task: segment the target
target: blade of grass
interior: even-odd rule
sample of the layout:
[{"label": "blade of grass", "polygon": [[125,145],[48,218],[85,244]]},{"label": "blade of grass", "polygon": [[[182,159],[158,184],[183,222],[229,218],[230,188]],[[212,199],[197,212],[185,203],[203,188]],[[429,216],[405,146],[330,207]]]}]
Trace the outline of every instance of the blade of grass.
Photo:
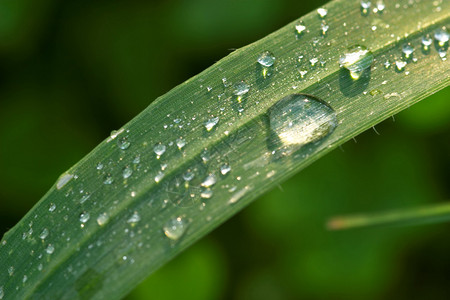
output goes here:
[{"label": "blade of grass", "polygon": [[413,225],[429,223],[448,222],[450,219],[450,203],[444,203],[426,207],[408,209],[391,211],[379,213],[354,215],[337,217],[330,219],[327,223],[327,228],[331,230],[341,230],[365,227],[396,225],[402,226],[407,225]]},{"label": "blade of grass", "polygon": [[[163,95],[130,122],[109,137],[71,169],[66,172],[30,212],[4,236],[0,249],[0,266],[9,272],[0,273],[0,286],[5,299],[70,299],[74,298],[117,299],[124,295],[146,276],[247,205],[258,196],[354,136],[449,84],[450,73],[449,60],[442,60],[438,53],[442,46],[435,44],[422,51],[421,38],[450,23],[450,3],[442,2],[438,10],[429,0],[415,3],[405,0],[387,4],[383,12],[362,14],[358,1],[338,0],[325,5],[328,15],[322,20],[315,11],[300,19],[307,28],[301,35],[294,33],[298,20],[261,40],[234,52],[208,69]],[[314,125],[324,125],[322,112],[334,109],[337,122],[336,128],[303,145],[298,142],[301,134],[286,135],[272,126],[279,123],[286,130],[283,114],[276,116],[274,106],[284,97],[299,93],[306,93],[323,100],[321,109],[314,106],[313,112],[319,119],[309,119]],[[352,80],[347,71],[339,68],[338,60],[347,48],[361,43],[374,53],[372,67],[364,72],[359,80]],[[268,49],[276,58],[274,66],[265,71],[257,61],[259,55]],[[407,66],[401,70],[402,46],[409,42],[416,49]],[[323,35],[324,21],[330,29]],[[249,87],[249,91],[241,96],[235,96]],[[391,68],[385,69],[385,61],[390,61]]]}]

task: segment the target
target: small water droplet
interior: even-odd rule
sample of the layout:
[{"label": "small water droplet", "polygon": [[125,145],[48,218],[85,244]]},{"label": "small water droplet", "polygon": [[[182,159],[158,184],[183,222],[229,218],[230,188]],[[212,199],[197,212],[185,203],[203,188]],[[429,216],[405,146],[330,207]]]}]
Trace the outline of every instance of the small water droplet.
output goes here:
[{"label": "small water droplet", "polygon": [[304,79],[302,78],[306,78],[305,77],[308,72],[307,70],[298,70],[301,78]]},{"label": "small water droplet", "polygon": [[8,272],[9,276],[13,276],[15,270],[14,266],[11,266],[8,268]]},{"label": "small water droplet", "polygon": [[449,41],[450,37],[450,35],[447,31],[445,27],[443,27],[435,31],[434,36],[435,39],[440,47],[444,47]]},{"label": "small water droplet", "polygon": [[181,137],[176,140],[176,144],[179,150],[180,148],[180,150],[186,145],[186,141]]},{"label": "small water droplet", "polygon": [[157,155],[157,159],[158,159],[164,154],[166,150],[166,146],[160,143],[158,144],[156,144],[153,149],[155,154]]},{"label": "small water droplet", "polygon": [[414,51],[414,50],[413,46],[409,43],[402,45],[402,52],[405,58],[407,59],[411,58]]},{"label": "small water droplet", "polygon": [[327,16],[328,10],[324,8],[319,8],[318,7],[317,12],[320,18],[325,18]]},{"label": "small water droplet", "polygon": [[214,127],[219,121],[219,117],[215,117],[210,119],[205,123],[205,127],[207,131],[211,131]]},{"label": "small water droplet", "polygon": [[347,52],[342,55],[339,60],[340,66],[343,67],[349,71],[352,78],[356,80],[360,78],[364,70],[370,68],[374,58],[373,54],[365,47],[360,45],[356,45],[349,48]]},{"label": "small water droplet", "polygon": [[126,179],[130,177],[133,173],[133,170],[128,166],[127,166],[123,169],[122,174],[123,178]]},{"label": "small water droplet", "polygon": [[57,182],[56,187],[59,190],[67,184],[74,176],[74,175],[66,173],[62,175],[61,175]]},{"label": "small water droplet", "polygon": [[44,228],[40,234],[40,236],[39,234],[40,239],[44,240],[49,234],[49,230],[46,228]]},{"label": "small water droplet", "polygon": [[396,62],[395,60],[396,70],[400,72],[403,71],[407,64],[407,62],[405,61],[397,60]]},{"label": "small water droplet", "polygon": [[123,137],[119,139],[118,138],[117,144],[120,149],[124,150],[128,149],[131,144],[128,139],[128,137]]},{"label": "small water droplet", "polygon": [[114,181],[113,177],[109,174],[105,177],[105,178],[103,182],[103,184],[108,185],[112,184]]},{"label": "small water droplet", "polygon": [[107,223],[109,219],[109,215],[106,213],[101,213],[97,218],[96,220],[99,226],[102,226]]},{"label": "small water droplet", "polygon": [[332,132],[337,125],[337,120],[336,115],[333,109],[319,99],[313,96],[301,94],[295,94],[284,97],[269,109],[270,128],[284,145],[296,145],[297,147],[321,140]]},{"label": "small water droplet", "polygon": [[374,12],[377,13],[377,12],[381,14],[384,10],[385,8],[385,4],[383,0],[378,0],[376,3],[376,7],[374,8]]},{"label": "small water droplet", "polygon": [[224,87],[227,88],[230,84],[229,82],[228,84],[227,78],[223,77],[225,78],[222,78],[222,82]]},{"label": "small water droplet", "polygon": [[189,170],[188,171],[184,173],[182,177],[183,177],[184,180],[188,182],[192,180],[194,178],[195,174]]},{"label": "small water droplet", "polygon": [[24,275],[22,281],[24,284],[26,282],[28,278],[27,275]]},{"label": "small water droplet", "polygon": [[45,250],[47,254],[51,254],[53,253],[55,249],[53,245],[52,244],[48,244],[48,245]]},{"label": "small water droplet", "polygon": [[302,21],[300,21],[299,24],[295,25],[295,29],[297,34],[300,35],[304,32],[305,32],[306,28],[306,27]]},{"label": "small water droplet", "polygon": [[111,131],[110,136],[110,140],[113,140],[114,139],[120,134],[124,131],[123,127],[122,129],[116,130]]},{"label": "small water droplet", "polygon": [[127,223],[129,223],[133,226],[141,220],[141,219],[137,211],[135,211],[131,217],[127,220]]},{"label": "small water droplet", "polygon": [[225,175],[231,171],[231,169],[230,165],[226,164],[224,164],[220,167],[220,171],[222,175]]},{"label": "small water droplet", "polygon": [[80,214],[79,219],[79,221],[84,224],[85,223],[89,220],[90,216],[90,214],[88,212],[84,211]]},{"label": "small water droplet", "polygon": [[164,233],[169,239],[173,240],[177,240],[181,238],[186,231],[187,227],[187,224],[183,217],[178,217],[170,220],[164,225],[163,229]]},{"label": "small water droplet", "polygon": [[134,164],[139,164],[141,160],[141,159],[140,155],[138,155],[134,158],[133,163]]},{"label": "small water droplet", "polygon": [[265,51],[261,53],[257,60],[258,63],[264,67],[271,67],[274,63],[276,58],[275,57],[270,51]]},{"label": "small water droplet", "polygon": [[42,271],[43,267],[42,263],[40,263],[37,268],[39,270],[37,271]]},{"label": "small water droplet", "polygon": [[49,212],[53,212],[56,208],[56,205],[54,203],[50,203],[49,207],[48,211],[49,209]]},{"label": "small water droplet", "polygon": [[209,188],[209,187],[213,186],[216,182],[216,176],[212,173],[210,173],[201,184],[201,186]]},{"label": "small water droplet", "polygon": [[315,57],[309,60],[311,66],[314,67],[315,67],[318,61],[318,58]]},{"label": "small water droplet", "polygon": [[104,165],[100,162],[96,165],[96,169],[99,170],[103,169]]},{"label": "small water droplet", "polygon": [[390,64],[389,60],[386,60],[384,64],[383,64],[385,69],[389,69],[391,66],[391,62]]}]

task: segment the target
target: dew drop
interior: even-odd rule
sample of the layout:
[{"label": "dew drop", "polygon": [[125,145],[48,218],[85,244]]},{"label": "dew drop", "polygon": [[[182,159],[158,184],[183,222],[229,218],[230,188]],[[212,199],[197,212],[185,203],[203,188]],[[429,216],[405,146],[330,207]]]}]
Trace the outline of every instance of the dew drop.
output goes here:
[{"label": "dew drop", "polygon": [[89,220],[90,216],[90,214],[88,212],[84,211],[80,214],[79,218],[80,222],[84,224],[85,223]]},{"label": "dew drop", "polygon": [[188,182],[192,180],[194,178],[195,174],[189,170],[188,171],[184,173],[182,177],[183,177],[184,180]]},{"label": "dew drop", "polygon": [[208,188],[212,186],[216,183],[216,176],[212,173],[210,173],[201,184],[201,186]]},{"label": "dew drop", "polygon": [[129,223],[133,226],[141,220],[141,219],[137,211],[135,211],[131,217],[127,220],[127,223]]},{"label": "dew drop", "polygon": [[409,43],[402,45],[402,52],[405,58],[407,59],[411,58],[412,54],[413,54],[414,50],[413,46]]},{"label": "dew drop", "polygon": [[399,60],[395,62],[396,70],[400,72],[404,70],[407,64],[407,63],[408,62]]},{"label": "dew drop", "polygon": [[292,145],[301,146],[321,140],[332,132],[337,125],[337,120],[336,115],[333,109],[319,99],[313,96],[301,94],[295,94],[284,97],[269,109],[270,128],[284,145]]},{"label": "dew drop", "polygon": [[299,70],[300,77],[303,79],[304,77],[305,79],[305,77],[308,72],[307,70]]},{"label": "dew drop", "polygon": [[158,159],[164,154],[166,150],[166,146],[160,143],[158,144],[156,144],[153,149],[155,154],[157,155],[157,159]]},{"label": "dew drop", "polygon": [[124,137],[120,138],[117,142],[118,147],[123,150],[125,150],[129,148],[131,144],[128,139],[127,137]]},{"label": "dew drop", "polygon": [[329,25],[327,23],[323,22],[321,24],[321,33],[324,37],[326,35],[329,29]]},{"label": "dew drop", "polygon": [[347,52],[342,55],[339,60],[340,66],[343,67],[349,71],[352,78],[356,80],[359,79],[362,74],[366,69],[370,68],[374,58],[373,55],[366,47],[358,45],[349,48]]},{"label": "dew drop", "polygon": [[22,280],[23,284],[24,282],[25,284],[28,279],[27,275],[24,275]]},{"label": "dew drop", "polygon": [[113,140],[114,139],[125,130],[123,128],[119,130],[115,130],[111,131],[110,136],[110,140]]},{"label": "dew drop", "polygon": [[57,182],[56,187],[59,190],[67,184],[74,176],[74,175],[66,173],[62,175],[61,175]]},{"label": "dew drop", "polygon": [[248,93],[250,88],[250,87],[245,81],[241,81],[234,85],[233,94],[237,96],[242,96]]},{"label": "dew drop", "polygon": [[449,41],[450,37],[450,35],[447,31],[445,27],[443,27],[435,31],[434,36],[435,39],[440,47],[444,47]]},{"label": "dew drop", "polygon": [[186,141],[181,137],[176,140],[176,144],[179,150],[180,148],[180,150],[186,145]]},{"label": "dew drop", "polygon": [[158,170],[158,174],[154,177],[154,181],[157,183],[158,183],[162,180],[165,175],[163,172],[159,171]]},{"label": "dew drop", "polygon": [[128,166],[127,166],[123,169],[122,174],[123,178],[126,179],[130,177],[133,173],[133,170]]},{"label": "dew drop", "polygon": [[430,46],[431,45],[433,41],[430,35],[428,33],[427,35],[423,36],[421,40],[422,46],[425,51],[428,51]]},{"label": "dew drop", "polygon": [[57,206],[53,203],[50,203],[49,210],[48,208],[49,212],[51,212],[55,211],[56,207]]},{"label": "dew drop", "polygon": [[384,64],[383,64],[385,69],[389,69],[391,66],[391,62],[390,64],[389,60],[386,60]]},{"label": "dew drop", "polygon": [[383,12],[385,8],[385,4],[383,0],[378,0],[376,3],[376,9],[375,7],[376,11],[375,12],[381,13]]},{"label": "dew drop", "polygon": [[363,15],[367,15],[370,9],[371,5],[371,1],[367,0],[361,0],[360,2],[361,8],[361,12]]},{"label": "dew drop", "polygon": [[40,239],[44,240],[49,234],[49,230],[46,228],[44,228],[40,234],[40,236],[39,234]]},{"label": "dew drop", "polygon": [[181,238],[186,231],[187,227],[187,224],[185,220],[181,217],[177,217],[170,220],[164,225],[163,229],[164,233],[169,239],[173,240],[177,240]]},{"label": "dew drop", "polygon": [[4,293],[3,286],[0,286],[0,299],[3,299],[4,295]]},{"label": "dew drop", "polygon": [[295,24],[295,29],[297,34],[300,35],[304,32],[305,32],[306,28],[306,27],[302,21],[300,21],[300,23],[296,25]]},{"label": "dew drop", "polygon": [[314,67],[315,67],[318,62],[318,58],[315,57],[309,60],[311,66]]},{"label": "dew drop", "polygon": [[231,169],[230,165],[226,164],[224,164],[220,167],[220,171],[222,175],[225,175],[231,171]]},{"label": "dew drop", "polygon": [[219,121],[219,117],[215,117],[210,119],[204,124],[207,131],[211,131],[214,127]]},{"label": "dew drop", "polygon": [[106,213],[101,213],[97,218],[96,220],[99,226],[102,226],[107,223],[109,219],[109,215]]},{"label": "dew drop", "polygon": [[96,165],[96,169],[99,170],[103,169],[104,165],[100,162]]},{"label": "dew drop", "polygon": [[15,270],[14,266],[11,266],[8,268],[8,272],[9,276],[13,276]]},{"label": "dew drop", "polygon": [[442,61],[445,61],[447,58],[447,52],[445,48],[442,48],[438,49],[438,54]]},{"label": "dew drop", "polygon": [[317,10],[317,14],[318,14],[320,18],[325,18],[327,16],[328,10],[324,8],[318,8]]},{"label": "dew drop", "polygon": [[108,174],[105,178],[103,182],[103,184],[108,185],[112,184],[114,181],[113,177],[112,176]]},{"label": "dew drop", "polygon": [[208,199],[212,197],[213,193],[211,189],[207,188],[207,189],[202,190],[200,194],[200,197],[206,199]]},{"label": "dew drop", "polygon": [[258,63],[264,67],[271,67],[274,63],[276,58],[275,57],[270,51],[265,51],[261,53],[257,60]]},{"label": "dew drop", "polygon": [[55,249],[53,245],[52,244],[48,244],[48,245],[45,250],[47,254],[51,254],[53,253]]}]

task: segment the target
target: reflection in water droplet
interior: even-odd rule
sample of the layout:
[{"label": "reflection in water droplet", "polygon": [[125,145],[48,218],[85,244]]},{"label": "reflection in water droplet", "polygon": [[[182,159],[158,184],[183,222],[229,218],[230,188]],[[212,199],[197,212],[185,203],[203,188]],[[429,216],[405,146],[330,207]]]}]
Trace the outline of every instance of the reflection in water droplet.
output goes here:
[{"label": "reflection in water droplet", "polygon": [[61,175],[57,182],[56,187],[58,190],[65,186],[74,176],[74,175],[66,173],[62,175]]},{"label": "reflection in water droplet", "polygon": [[445,27],[443,27],[439,29],[434,33],[434,37],[438,43],[438,44],[440,47],[444,47],[449,41],[450,37],[450,35],[447,31]]},{"label": "reflection in water droplet", "polygon": [[325,18],[327,16],[328,10],[324,8],[319,8],[318,7],[317,12],[320,18]]},{"label": "reflection in water droplet", "polygon": [[363,15],[367,15],[369,12],[371,5],[371,1],[367,0],[361,0],[360,2],[361,8],[361,12]]},{"label": "reflection in water droplet", "polygon": [[219,117],[215,117],[210,119],[205,123],[205,127],[207,131],[211,131],[214,127],[219,121]]},{"label": "reflection in water droplet", "polygon": [[201,197],[205,199],[208,199],[212,197],[213,193],[211,189],[207,188],[207,189],[202,190],[200,194],[200,198]]},{"label": "reflection in water droplet", "polygon": [[339,60],[340,66],[345,68],[345,69],[349,70],[351,77],[356,80],[360,78],[364,70],[370,68],[374,58],[373,55],[366,47],[358,45],[349,48],[347,52],[342,55]]},{"label": "reflection in water droplet", "polygon": [[383,64],[385,69],[389,69],[391,66],[391,62],[390,64],[389,60],[388,60]]},{"label": "reflection in water droplet", "polygon": [[117,143],[118,147],[123,150],[124,150],[128,149],[131,144],[128,140],[128,138],[127,137],[123,137],[121,138],[117,141]]},{"label": "reflection in water droplet", "polygon": [[234,85],[233,94],[237,96],[241,96],[244,95],[249,92],[250,86],[244,81],[240,81]]},{"label": "reflection in water droplet", "polygon": [[399,61],[395,61],[396,69],[396,70],[400,72],[403,71],[407,64],[407,62],[406,61],[402,61],[398,60]]},{"label": "reflection in water droplet", "polygon": [[39,236],[40,238],[40,239],[44,240],[49,234],[49,230],[46,228],[44,228]]},{"label": "reflection in water droplet", "polygon": [[377,12],[381,14],[384,10],[385,9],[385,5],[383,1],[384,0],[379,0],[376,2],[376,6],[373,11],[376,13],[377,13]]},{"label": "reflection in water droplet", "polygon": [[164,225],[163,229],[164,233],[169,239],[173,240],[177,240],[181,238],[185,232],[187,228],[187,224],[183,218],[182,217],[178,217],[170,220]]},{"label": "reflection in water droplet", "polygon": [[48,245],[45,250],[47,254],[51,254],[53,253],[55,249],[53,245],[52,244],[48,244]]},{"label": "reflection in water droplet", "polygon": [[108,214],[106,213],[102,213],[97,217],[97,221],[98,225],[102,226],[108,222],[109,218]]},{"label": "reflection in water droplet", "polygon": [[257,60],[259,64],[263,66],[264,67],[271,67],[274,63],[276,58],[275,57],[270,51],[265,51],[261,53]]},{"label": "reflection in water droplet", "polygon": [[293,145],[300,146],[315,142],[320,140],[331,133],[337,125],[337,119],[334,110],[326,104],[317,98],[313,96],[301,94],[294,94],[283,98],[270,108],[269,112],[270,124],[270,128],[284,145]]}]

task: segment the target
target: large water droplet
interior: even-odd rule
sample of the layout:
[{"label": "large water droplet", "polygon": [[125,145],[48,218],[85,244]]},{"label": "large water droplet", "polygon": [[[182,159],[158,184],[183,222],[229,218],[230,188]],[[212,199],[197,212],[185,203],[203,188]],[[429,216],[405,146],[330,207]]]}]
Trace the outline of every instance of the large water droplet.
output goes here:
[{"label": "large water droplet", "polygon": [[270,128],[284,145],[289,145],[302,146],[320,140],[332,132],[337,125],[337,120],[336,115],[333,109],[319,99],[313,96],[301,94],[294,94],[283,98],[270,108],[269,112],[270,124]]},{"label": "large water droplet", "polygon": [[414,51],[414,50],[413,46],[409,43],[402,45],[402,52],[405,58],[407,59],[411,58]]},{"label": "large water droplet", "polygon": [[128,166],[127,166],[123,169],[122,174],[123,178],[126,179],[130,177],[133,173],[133,170]]},{"label": "large water droplet", "polygon": [[216,176],[212,173],[208,175],[201,184],[201,186],[209,188],[209,187],[213,186],[216,182]]},{"label": "large water droplet", "polygon": [[328,10],[324,8],[319,8],[318,7],[317,12],[320,18],[325,18],[327,16]]},{"label": "large water droplet", "polygon": [[301,35],[304,31],[305,33],[306,27],[302,21],[300,21],[299,24],[295,25],[295,28],[297,35]]},{"label": "large water droplet", "polygon": [[48,245],[45,250],[47,254],[51,254],[53,253],[55,249],[53,245],[52,244],[48,244]]},{"label": "large water droplet", "polygon": [[118,147],[123,150],[124,150],[128,149],[131,144],[128,139],[127,137],[124,137],[120,138],[117,142]]},{"label": "large water droplet", "polygon": [[263,66],[264,67],[271,67],[274,63],[276,58],[275,57],[270,51],[265,51],[261,53],[257,60],[259,64]]},{"label": "large water droplet", "polygon": [[180,148],[180,150],[186,145],[186,141],[181,137],[176,140],[176,144],[179,150]]},{"label": "large water droplet", "polygon": [[347,52],[342,55],[339,60],[340,66],[345,68],[345,69],[349,70],[351,77],[356,80],[360,78],[364,70],[370,68],[374,58],[373,54],[365,47],[360,45],[356,45],[349,48]]},{"label": "large water droplet", "polygon": [[89,212],[84,211],[80,214],[79,218],[80,222],[84,224],[85,223],[89,220],[90,216]]},{"label": "large water droplet", "polygon": [[230,165],[226,164],[224,164],[220,167],[220,171],[222,175],[225,175],[231,171],[231,169]]},{"label": "large water droplet", "polygon": [[44,228],[40,234],[40,236],[39,234],[40,239],[44,240],[49,234],[49,230],[46,228]]},{"label": "large water droplet", "polygon": [[219,121],[219,117],[215,117],[210,119],[205,123],[205,127],[207,131],[211,131],[214,127]]},{"label": "large water droplet", "polygon": [[66,173],[62,175],[61,175],[57,182],[56,187],[58,190],[65,186],[74,176],[74,175]]},{"label": "large water droplet", "polygon": [[241,96],[244,95],[249,92],[250,86],[244,81],[240,81],[234,85],[233,94],[237,96]]},{"label": "large water droplet", "polygon": [[440,47],[444,47],[449,41],[450,37],[450,35],[447,31],[445,27],[443,27],[439,29],[434,33],[434,37],[438,43],[438,44]]},{"label": "large water droplet", "polygon": [[109,218],[108,214],[106,213],[102,213],[97,217],[97,221],[98,225],[102,226],[108,222]]},{"label": "large water droplet", "polygon": [[156,145],[155,144],[153,151],[154,149],[154,153],[157,155],[157,159],[158,159],[164,154],[166,150],[166,146],[160,143]]},{"label": "large water droplet", "polygon": [[430,35],[428,34],[424,36],[423,36],[421,41],[424,51],[428,51],[430,46],[431,45],[433,41]]},{"label": "large water droplet", "polygon": [[182,237],[185,232],[187,228],[187,224],[183,217],[178,217],[170,220],[164,225],[163,230],[165,235],[172,240],[177,240]]}]

